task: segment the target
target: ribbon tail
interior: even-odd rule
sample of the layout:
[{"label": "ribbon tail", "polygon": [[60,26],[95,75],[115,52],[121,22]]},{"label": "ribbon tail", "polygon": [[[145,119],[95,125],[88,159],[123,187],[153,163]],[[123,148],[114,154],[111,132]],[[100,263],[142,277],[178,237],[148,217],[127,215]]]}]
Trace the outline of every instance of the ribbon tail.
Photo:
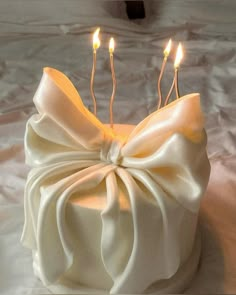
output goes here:
[{"label": "ribbon tail", "polygon": [[38,219],[38,237],[37,235],[39,264],[41,271],[41,278],[45,284],[51,284],[58,280],[72,265],[74,261],[74,243],[72,242],[73,238],[70,234],[70,230],[66,221],[66,210],[69,198],[75,193],[79,194],[81,191],[94,188],[114,169],[114,165],[107,165],[104,163],[99,163],[73,174],[46,188],[41,188],[40,214]]},{"label": "ribbon tail", "polygon": [[102,212],[101,216],[103,225],[102,230],[101,249],[102,259],[106,270],[114,282],[116,278],[120,276],[124,269],[126,265],[130,255],[132,248],[131,246],[133,242],[133,231],[132,218],[130,214],[130,210],[128,202],[126,198],[124,190],[118,176],[113,172],[108,175],[106,179],[107,195],[107,206]]},{"label": "ribbon tail", "polygon": [[124,293],[142,293],[151,283],[155,281],[157,277],[155,271],[149,272],[145,272],[145,268],[153,264],[153,258],[156,252],[159,239],[159,233],[152,234],[156,232],[156,224],[161,221],[160,218],[160,214],[155,214],[158,212],[151,201],[143,196],[144,192],[140,188],[131,175],[123,169],[118,168],[117,173],[126,187],[129,197],[133,221],[133,241],[131,253],[126,266],[121,274],[115,279],[114,284],[111,290],[111,294]]}]

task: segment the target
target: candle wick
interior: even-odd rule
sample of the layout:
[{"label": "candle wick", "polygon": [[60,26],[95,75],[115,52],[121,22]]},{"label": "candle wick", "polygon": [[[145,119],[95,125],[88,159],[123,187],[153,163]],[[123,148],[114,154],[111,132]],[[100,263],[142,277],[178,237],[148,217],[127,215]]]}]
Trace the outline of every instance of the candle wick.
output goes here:
[{"label": "candle wick", "polygon": [[110,54],[110,62],[112,78],[113,86],[112,94],[110,100],[110,127],[113,128],[113,107],[114,99],[116,91],[116,79],[114,65],[113,53],[111,51]]},{"label": "candle wick", "polygon": [[91,75],[90,86],[90,92],[93,100],[94,112],[95,117],[97,113],[96,99],[94,91],[94,80],[96,69],[96,50],[94,47],[93,54],[93,63]]},{"label": "candle wick", "polygon": [[157,110],[160,109],[162,102],[162,97],[161,86],[161,82],[163,75],[165,67],[167,61],[167,57],[169,57],[165,54],[164,53],[164,58],[162,64],[161,70],[159,75],[157,87],[158,95],[158,101]]}]

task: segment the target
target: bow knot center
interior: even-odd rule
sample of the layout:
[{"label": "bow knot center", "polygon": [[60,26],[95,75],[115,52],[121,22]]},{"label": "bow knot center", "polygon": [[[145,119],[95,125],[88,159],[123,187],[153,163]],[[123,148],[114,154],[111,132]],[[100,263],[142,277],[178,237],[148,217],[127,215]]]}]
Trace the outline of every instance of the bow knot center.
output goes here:
[{"label": "bow knot center", "polygon": [[101,149],[100,158],[102,161],[115,164],[116,165],[120,165],[122,159],[121,150],[124,144],[124,142],[117,137],[113,138],[106,138],[104,139],[104,143]]}]

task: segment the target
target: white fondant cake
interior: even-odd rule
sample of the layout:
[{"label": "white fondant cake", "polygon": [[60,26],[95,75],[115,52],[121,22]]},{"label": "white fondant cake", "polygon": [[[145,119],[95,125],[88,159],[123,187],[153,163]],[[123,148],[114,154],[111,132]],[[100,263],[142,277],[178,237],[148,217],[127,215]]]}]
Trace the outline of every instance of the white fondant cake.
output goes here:
[{"label": "white fondant cake", "polygon": [[39,114],[34,115],[27,124],[25,143],[26,162],[33,167],[27,179],[25,194],[25,224],[22,239],[23,243],[33,251],[34,267],[35,274],[55,293],[95,293],[104,292],[113,294],[126,293],[168,293],[181,292],[186,286],[196,270],[200,253],[200,240],[197,231],[198,212],[201,198],[208,182],[210,168],[206,152],[206,137],[201,109],[199,94],[190,94],[153,113],[136,126],[124,125],[116,125],[114,130],[103,124],[85,108],[78,94],[69,80],[60,72],[47,68],[34,98]]}]

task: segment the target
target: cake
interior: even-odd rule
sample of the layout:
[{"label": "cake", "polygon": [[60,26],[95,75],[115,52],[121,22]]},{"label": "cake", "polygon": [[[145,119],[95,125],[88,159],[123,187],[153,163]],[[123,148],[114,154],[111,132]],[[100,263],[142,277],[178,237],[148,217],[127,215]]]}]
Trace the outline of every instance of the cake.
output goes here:
[{"label": "cake", "polygon": [[26,163],[32,167],[27,179],[25,190],[25,221],[22,239],[23,244],[32,250],[34,272],[53,293],[80,293],[93,294],[101,292],[109,294],[132,293],[178,293],[183,291],[189,283],[197,268],[200,255],[200,237],[198,227],[198,215],[200,203],[209,179],[210,167],[206,151],[206,134],[204,130],[204,120],[200,105],[200,96],[196,93],[186,95],[151,114],[136,126],[128,125],[115,125],[113,129],[99,121],[84,105],[77,91],[67,77],[55,69],[45,68],[42,79],[34,97],[34,102],[38,112],[30,118],[27,124],[25,138],[25,147]]}]

